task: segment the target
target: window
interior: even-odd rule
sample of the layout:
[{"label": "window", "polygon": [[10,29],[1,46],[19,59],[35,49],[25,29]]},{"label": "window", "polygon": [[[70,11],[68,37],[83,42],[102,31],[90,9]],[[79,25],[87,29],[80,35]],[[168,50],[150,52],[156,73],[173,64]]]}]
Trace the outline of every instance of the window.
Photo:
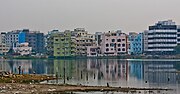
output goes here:
[{"label": "window", "polygon": [[55,41],[58,41],[58,39],[55,39]]},{"label": "window", "polygon": [[114,45],[114,43],[111,43],[110,46],[113,47]]},{"label": "window", "polygon": [[122,47],[125,47],[125,44],[122,44]]},{"label": "window", "polygon": [[122,44],[118,44],[118,47],[122,46],[120,45]]},{"label": "window", "polygon": [[108,39],[105,40],[108,41]]},{"label": "window", "polygon": [[121,42],[121,39],[117,39],[117,42]]},{"label": "window", "polygon": [[122,41],[125,41],[125,39],[122,39]]},{"label": "window", "polygon": [[109,44],[106,44],[106,47],[109,47]]},{"label": "window", "polygon": [[115,42],[115,39],[112,39],[112,42]]},{"label": "window", "polygon": [[122,51],[125,51],[125,48],[123,48]]},{"label": "window", "polygon": [[106,48],[106,51],[109,51],[109,48]]},{"label": "window", "polygon": [[118,47],[118,51],[121,51],[120,47],[119,49]]},{"label": "window", "polygon": [[113,50],[113,48],[110,49]]}]

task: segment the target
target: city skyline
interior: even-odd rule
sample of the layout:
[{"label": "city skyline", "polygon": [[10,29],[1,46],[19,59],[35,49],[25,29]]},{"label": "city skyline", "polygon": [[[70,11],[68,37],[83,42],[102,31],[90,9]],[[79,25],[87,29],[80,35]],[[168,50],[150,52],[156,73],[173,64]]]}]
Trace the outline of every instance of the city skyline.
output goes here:
[{"label": "city skyline", "polygon": [[127,1],[119,0],[110,0],[112,1],[104,0],[77,0],[73,1],[67,0],[29,0],[23,1],[25,0],[7,0],[5,1],[0,1],[0,31],[6,31],[27,28],[29,28],[33,30],[37,30],[42,31],[44,34],[53,29],[58,29],[61,31],[68,29],[72,30],[78,27],[82,28],[86,28],[87,31],[91,33],[98,32],[106,32],[110,30],[122,30],[126,33],[133,31],[137,32],[141,32],[148,29],[148,26],[153,24],[155,22],[161,20],[173,19],[178,25],[180,21],[180,14],[173,10],[179,9],[178,5],[180,2],[179,0],[168,0],[164,1],[160,0],[151,0],[147,1],[141,0],[134,1],[126,0]]}]

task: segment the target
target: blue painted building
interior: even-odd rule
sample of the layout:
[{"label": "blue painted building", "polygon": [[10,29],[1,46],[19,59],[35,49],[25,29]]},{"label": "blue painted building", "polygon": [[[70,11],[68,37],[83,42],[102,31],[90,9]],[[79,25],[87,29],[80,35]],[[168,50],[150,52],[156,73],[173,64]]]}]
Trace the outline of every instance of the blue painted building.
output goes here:
[{"label": "blue painted building", "polygon": [[136,55],[143,54],[144,48],[143,35],[143,33],[138,33],[140,34],[134,33],[129,33],[129,37],[130,47],[130,54],[132,55]]},{"label": "blue painted building", "polygon": [[26,33],[24,32],[20,32],[18,35],[18,43],[23,43],[27,40],[25,39],[26,37]]},{"label": "blue painted building", "polygon": [[32,47],[32,52],[35,54],[39,54],[44,53],[44,48],[45,50],[44,44],[45,46],[44,39],[44,34],[39,31],[31,31],[28,29],[23,29],[22,32],[19,33],[19,43],[28,42],[30,47]]}]

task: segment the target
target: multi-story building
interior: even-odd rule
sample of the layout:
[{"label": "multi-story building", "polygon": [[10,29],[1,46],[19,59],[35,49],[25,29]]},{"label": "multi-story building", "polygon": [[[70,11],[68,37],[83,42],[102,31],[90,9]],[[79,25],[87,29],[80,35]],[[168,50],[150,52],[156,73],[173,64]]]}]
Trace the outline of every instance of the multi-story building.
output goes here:
[{"label": "multi-story building", "polygon": [[55,35],[53,39],[54,39],[53,42],[53,56],[58,57],[64,57],[62,56],[68,57],[75,56],[76,50],[76,46],[74,42],[71,38],[71,31],[69,30],[67,30],[63,32],[59,32],[59,33]]},{"label": "multi-story building", "polygon": [[9,47],[5,44],[4,43],[0,43],[0,54],[2,55],[6,55],[8,52],[10,48],[11,47]]},{"label": "multi-story building", "polygon": [[79,56],[87,56],[87,47],[91,46],[95,46],[95,35],[93,34],[88,34],[86,30],[83,28],[76,28],[76,30],[75,28],[73,32],[74,32],[76,36],[75,40],[76,38],[76,55]]},{"label": "multi-story building", "polygon": [[21,43],[19,44],[15,47],[13,49],[15,53],[22,55],[30,55],[32,51],[32,47],[29,47],[29,43]]},{"label": "multi-story building", "polygon": [[143,35],[143,33],[138,33],[140,34],[134,33],[129,33],[130,49],[130,53],[131,55],[135,55],[142,54],[144,49]]},{"label": "multi-story building", "polygon": [[44,51],[44,43],[45,45],[44,40],[44,34],[42,33],[39,32],[41,31],[29,31],[29,29],[24,29],[22,30],[17,30],[9,32],[6,33],[5,38],[5,44],[10,47],[12,47],[12,48],[17,46],[17,44],[21,43],[28,42],[30,47],[32,47],[32,52],[37,54],[38,53],[43,53]]},{"label": "multi-story building", "polygon": [[49,32],[48,31],[47,39],[47,43],[46,50],[47,48],[47,53],[49,56],[58,57],[71,57],[76,55],[76,46],[75,41],[76,43],[75,37],[76,37],[73,32],[74,31],[66,30],[63,32],[59,32],[58,30],[54,30]]},{"label": "multi-story building", "polygon": [[97,46],[100,47],[101,46],[102,38],[103,33],[101,32],[96,32],[95,35],[95,41]]},{"label": "multi-story building", "polygon": [[54,41],[54,37],[57,36],[58,32],[59,34],[59,30],[52,30],[51,32],[50,30],[46,36],[46,41],[47,39],[46,43],[47,43],[45,47],[47,51],[46,54],[50,56],[53,56],[54,50],[54,45],[53,47]]},{"label": "multi-story building", "polygon": [[160,21],[154,25],[153,26],[149,26],[148,37],[148,48],[147,53],[150,54],[172,54],[174,51],[174,47],[178,46],[177,45],[177,25],[172,20],[169,20],[165,21]]},{"label": "multi-story building", "polygon": [[5,40],[6,32],[1,32],[0,37],[0,43],[1,43],[5,44]]},{"label": "multi-story building", "polygon": [[16,47],[16,46],[19,42],[19,32],[21,32],[21,30],[13,30],[15,31],[8,32],[6,33],[5,38],[5,44],[10,47]]},{"label": "multi-story building", "polygon": [[40,53],[44,53],[44,44],[45,46],[44,38],[44,34],[39,31],[31,31],[28,29],[24,29],[20,32],[19,33],[19,41],[17,42],[21,43],[28,42],[30,47],[32,47],[32,53],[39,54]]},{"label": "multi-story building", "polygon": [[107,56],[111,55],[109,56],[114,56],[122,54],[127,54],[128,47],[127,44],[127,35],[120,30],[114,32],[112,31],[111,33],[110,31],[106,33],[104,33],[102,37],[101,52],[102,54]]}]

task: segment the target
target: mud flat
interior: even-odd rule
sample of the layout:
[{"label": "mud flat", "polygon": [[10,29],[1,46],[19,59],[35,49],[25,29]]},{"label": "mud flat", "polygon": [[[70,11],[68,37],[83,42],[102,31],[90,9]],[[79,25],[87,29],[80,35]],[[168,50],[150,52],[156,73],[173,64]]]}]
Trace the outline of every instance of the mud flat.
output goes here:
[{"label": "mud flat", "polygon": [[74,85],[60,85],[44,84],[29,84],[13,83],[0,83],[0,93],[9,94],[16,93],[16,94],[20,93],[20,94],[24,93],[29,94],[29,93],[44,94],[49,94],[54,93],[52,94],[63,93],[82,92],[104,92],[108,91],[121,92],[134,92],[147,91],[151,92],[156,91],[162,92],[160,91],[169,91],[173,89],[152,88],[136,88],[120,87],[115,87],[99,86],[90,86]]},{"label": "mud flat", "polygon": [[38,83],[42,81],[48,80],[52,80],[57,79],[55,77],[51,76],[43,75],[29,74],[23,74],[25,75],[19,74],[6,74],[8,75],[4,74],[0,76],[0,83],[29,83],[27,84],[32,83]]}]

